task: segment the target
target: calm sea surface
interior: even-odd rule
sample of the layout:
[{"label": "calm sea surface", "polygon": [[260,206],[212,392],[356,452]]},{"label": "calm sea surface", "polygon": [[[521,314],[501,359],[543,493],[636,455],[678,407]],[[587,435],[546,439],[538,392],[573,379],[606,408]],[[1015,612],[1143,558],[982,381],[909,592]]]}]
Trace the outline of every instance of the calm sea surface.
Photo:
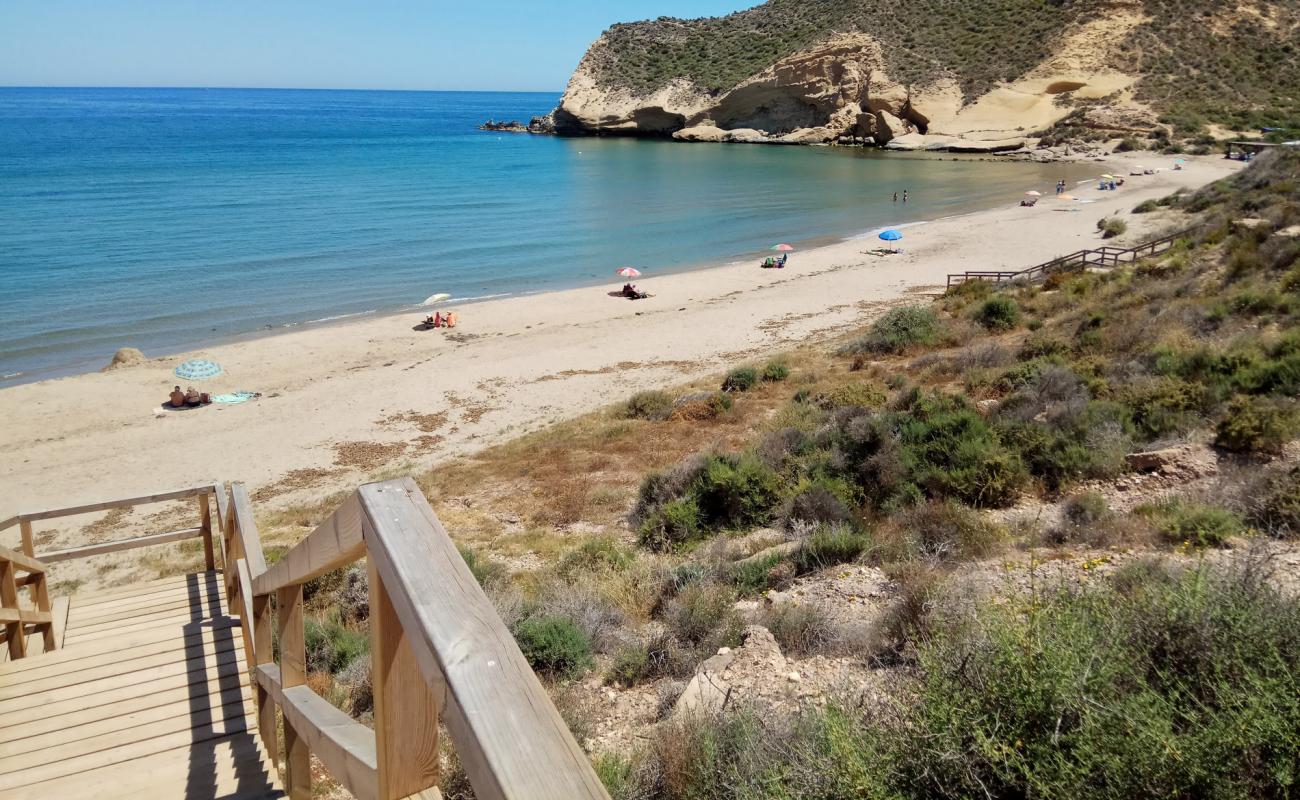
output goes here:
[{"label": "calm sea surface", "polygon": [[[555,94],[246,90],[0,89],[0,385],[101,367],[119,346],[135,346],[155,356],[258,330],[413,305],[437,291],[464,298],[611,282],[617,266],[637,265],[647,276],[758,252],[781,240],[800,244],[1012,202],[1025,190],[1088,175],[1088,168],[910,158],[845,149],[691,145],[625,140],[564,139],[481,132],[474,127],[488,117],[525,119],[555,106]],[[908,188],[908,205],[894,205],[892,192]]]}]

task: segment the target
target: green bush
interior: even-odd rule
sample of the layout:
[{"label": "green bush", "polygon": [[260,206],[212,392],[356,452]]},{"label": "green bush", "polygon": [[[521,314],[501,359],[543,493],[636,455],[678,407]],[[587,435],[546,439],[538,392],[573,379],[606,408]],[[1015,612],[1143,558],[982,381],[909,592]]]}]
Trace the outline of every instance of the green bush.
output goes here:
[{"label": "green bush", "polygon": [[1108,505],[1104,497],[1096,492],[1086,492],[1069,497],[1062,505],[1062,513],[1065,520],[1069,523],[1075,525],[1093,525],[1106,519],[1111,514]]},{"label": "green bush", "polygon": [[585,540],[561,559],[557,566],[557,573],[566,576],[572,576],[582,573],[591,573],[603,571],[621,572],[631,566],[635,560],[635,554],[623,546],[611,536],[598,536]]},{"label": "green bush", "polygon": [[939,322],[933,311],[927,307],[914,306],[892,309],[874,322],[866,334],[848,345],[841,352],[845,354],[869,353],[882,354],[897,354],[916,346],[933,344],[936,339],[939,329]]},{"label": "green bush", "polygon": [[866,408],[877,408],[885,404],[888,396],[884,388],[876,381],[861,381],[839,385],[826,392],[818,393],[813,399],[814,404],[825,410],[833,410],[838,408],[856,406]]},{"label": "green bush", "polygon": [[735,368],[729,372],[722,383],[721,390],[725,392],[744,392],[756,386],[759,381],[759,372],[753,367],[746,366]]},{"label": "green bush", "polygon": [[663,616],[668,629],[679,641],[694,646],[709,644],[738,644],[741,627],[741,623],[734,609],[737,594],[730,588],[716,583],[705,582],[689,584],[667,604]]},{"label": "green bush", "polygon": [[976,321],[991,331],[1000,331],[1011,330],[1019,324],[1021,313],[1018,305],[1014,299],[1000,295],[988,299],[980,306],[975,316]]},{"label": "green bush", "polygon": [[1268,398],[1252,398],[1238,397],[1233,400],[1217,427],[1215,445],[1231,451],[1271,454],[1279,454],[1295,433],[1295,415],[1292,409]]},{"label": "green bush", "polygon": [[470,547],[458,544],[457,548],[461,556],[479,584],[485,586],[503,579],[508,573],[507,568],[501,563],[487,559],[481,559]]},{"label": "green bush", "polygon": [[1110,217],[1099,220],[1097,224],[1097,230],[1103,234],[1102,238],[1107,239],[1114,238],[1127,232],[1128,227],[1126,222],[1118,218]]},{"label": "green bush", "polygon": [[730,580],[742,595],[754,595],[776,587],[783,579],[781,566],[786,563],[784,557],[778,553],[773,553],[755,560],[748,559],[732,565],[729,571]]},{"label": "green bush", "polygon": [[963,558],[978,558],[993,552],[1003,537],[1002,531],[979,513],[952,501],[933,501],[899,512],[890,522],[895,533],[895,542],[889,554],[895,561],[918,560],[933,564]]},{"label": "green bush", "polygon": [[625,404],[620,413],[622,417],[631,419],[664,420],[671,416],[674,406],[673,398],[665,392],[659,391],[644,391],[633,395]]},{"label": "green bush", "polygon": [[1300,467],[1293,467],[1288,471],[1265,478],[1256,496],[1251,498],[1251,507],[1248,513],[1248,521],[1273,536],[1294,536],[1300,533]]},{"label": "green bush", "polygon": [[794,556],[794,562],[799,573],[806,573],[845,563],[856,561],[871,545],[870,537],[844,525],[837,525],[818,529],[804,541]]},{"label": "green bush", "polygon": [[752,454],[737,456],[712,456],[691,490],[699,509],[701,522],[710,530],[743,529],[765,524],[772,519],[774,509],[780,498],[780,486],[778,476]]},{"label": "green bush", "polygon": [[666,502],[649,514],[639,528],[639,541],[642,546],[661,552],[667,552],[698,539],[702,532],[699,507],[694,498],[687,497]]},{"label": "green bush", "polygon": [[785,362],[778,360],[774,360],[768,362],[764,367],[761,374],[761,379],[766,382],[778,382],[786,380],[790,374],[790,370]]},{"label": "green bush", "polygon": [[304,621],[304,632],[307,667],[310,672],[326,672],[332,675],[340,673],[356,659],[370,652],[370,638],[364,630],[353,629],[342,622],[338,614],[334,613],[324,619],[308,616]]},{"label": "green bush", "polygon": [[1161,206],[1157,200],[1151,199],[1144,201],[1132,209],[1132,213],[1137,214],[1144,214],[1153,212],[1159,209]]},{"label": "green bush", "polygon": [[570,621],[559,617],[529,617],[518,623],[513,633],[521,650],[531,666],[536,670],[558,678],[567,679],[577,677],[591,665],[591,644],[586,634]]},{"label": "green bush", "polygon": [[1184,544],[1194,547],[1223,547],[1229,538],[1244,532],[1245,527],[1241,518],[1225,508],[1179,500],[1173,500],[1140,507],[1135,511],[1151,520],[1167,540],[1174,544]]},{"label": "green bush", "polygon": [[832,652],[839,643],[839,632],[824,609],[811,603],[781,602],[767,608],[759,622],[770,631],[784,654],[797,656],[810,656]]}]

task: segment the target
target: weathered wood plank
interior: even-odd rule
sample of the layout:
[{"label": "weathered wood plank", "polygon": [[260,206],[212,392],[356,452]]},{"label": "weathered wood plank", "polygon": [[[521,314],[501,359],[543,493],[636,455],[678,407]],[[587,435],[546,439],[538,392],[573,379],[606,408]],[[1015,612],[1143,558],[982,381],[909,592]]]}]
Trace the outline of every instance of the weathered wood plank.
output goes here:
[{"label": "weathered wood plank", "polygon": [[111,765],[51,779],[10,790],[4,794],[5,800],[53,800],[57,798],[94,798],[98,800],[185,797],[207,797],[234,800],[248,793],[274,797],[278,782],[256,740],[246,734],[238,734],[140,757],[125,768],[121,765]]},{"label": "weathered wood plank", "polygon": [[220,586],[221,576],[217,573],[190,573],[147,581],[143,581],[124,586],[103,590],[76,592],[77,605],[86,606],[128,598],[136,595],[153,593],[161,591],[191,588],[195,586]]},{"label": "weathered wood plank", "polygon": [[267,568],[258,530],[251,509],[251,502],[244,484],[235,482],[231,487],[231,510],[235,524],[235,535],[240,539],[239,552],[248,562],[249,569],[254,578],[265,572]]},{"label": "weathered wood plank", "polygon": [[201,532],[205,563],[205,568],[210,571],[216,568],[215,555],[212,532],[210,504],[208,494],[202,494],[197,499],[199,507],[200,523],[199,527]]},{"label": "weathered wood plank", "polygon": [[42,553],[40,559],[46,563],[50,564],[97,555],[174,542],[198,537],[202,535],[202,528],[193,527],[121,540],[93,544],[61,550]]},{"label": "weathered wood plank", "polygon": [[224,640],[202,641],[182,651],[173,651],[127,660],[123,659],[73,671],[56,674],[48,674],[38,671],[33,679],[18,683],[6,682],[0,685],[0,701],[30,693],[37,693],[118,676],[123,678],[123,683],[129,682],[135,672],[180,662],[202,666],[236,650],[239,642],[232,637]]},{"label": "weathered wood plank", "polygon": [[359,498],[354,493],[325,521],[262,574],[254,574],[254,594],[270,594],[285,586],[302,583],[330,571],[352,563],[365,554],[361,531],[361,512]]},{"label": "weathered wood plank", "polygon": [[387,590],[427,683],[440,693],[439,678],[445,681],[447,702],[442,716],[479,800],[608,799],[608,795],[513,639],[414,482],[410,479],[366,485],[359,489],[365,511],[365,536],[369,553]]},{"label": "weathered wood plank", "polygon": [[31,557],[21,552],[0,546],[0,560],[7,560],[19,570],[30,573],[41,573],[46,571],[47,562]]},{"label": "weathered wood plank", "polygon": [[[18,595],[15,579],[16,567],[14,563],[0,554],[0,607],[18,613],[19,606]],[[26,654],[26,638],[24,624],[20,619],[4,623],[8,654],[11,660],[21,660]]]},{"label": "weathered wood plank", "polygon": [[378,797],[382,800],[399,800],[437,785],[439,772],[438,731],[442,700],[433,694],[421,673],[391,601],[372,560],[369,565],[370,621],[374,707],[374,743],[378,767]]},{"label": "weathered wood plank", "polygon": [[152,683],[168,679],[185,679],[187,683],[206,678],[210,672],[228,676],[233,681],[245,672],[246,668],[241,651],[235,650],[220,654],[204,661],[175,662],[121,675],[50,689],[38,695],[28,693],[20,696],[0,700],[0,713],[8,713],[30,709],[38,709],[43,713],[52,713],[46,707],[57,702],[78,699],[83,701],[82,706],[101,701],[107,698],[90,696],[124,688],[130,686],[142,687],[140,694],[147,693]]},{"label": "weathered wood plank", "polygon": [[117,605],[99,606],[86,609],[79,608],[69,616],[70,626],[74,629],[84,628],[107,622],[120,622],[127,621],[138,615],[151,614],[180,609],[189,610],[197,619],[221,613],[220,599],[221,595],[218,590],[213,596],[207,597],[198,592],[161,598],[147,597],[124,601]]},{"label": "weathered wood plank", "polygon": [[0,607],[0,623],[48,624],[52,622],[52,616],[50,612],[42,612],[28,608],[12,608]]},{"label": "weathered wood plank", "polygon": [[201,494],[212,494],[216,488],[212,485],[206,485],[150,495],[104,501],[63,508],[20,514],[19,519],[27,521],[34,521],[89,513],[118,508],[191,498]]},{"label": "weathered wood plank", "polygon": [[[254,633],[254,649],[257,666],[273,663],[273,623],[269,596],[254,596],[252,610]],[[255,702],[257,710],[259,732],[264,746],[273,760],[278,760],[277,723],[274,703],[268,691],[259,684],[255,686]]]},{"label": "weathered wood plank", "polygon": [[0,681],[9,682],[25,679],[28,672],[68,668],[76,670],[84,663],[92,664],[123,657],[122,652],[136,647],[141,655],[161,649],[182,649],[197,638],[216,635],[229,636],[228,629],[237,626],[238,622],[233,617],[207,621],[204,625],[190,628],[185,626],[164,628],[150,627],[128,632],[114,639],[114,646],[122,650],[89,645],[78,647],[63,647],[54,653],[41,658],[39,663],[24,660],[0,665]]},{"label": "weathered wood plank", "polygon": [[56,650],[63,649],[66,624],[71,604],[70,598],[66,596],[55,597],[52,606],[52,623],[51,628]]},{"label": "weathered wood plank", "polygon": [[286,688],[281,685],[279,669],[274,665],[264,664],[256,669],[257,683],[267,690],[282,709],[288,727],[292,727],[337,780],[358,800],[376,800],[378,783],[374,735],[369,728],[355,721],[305,686]]},{"label": "weathered wood plank", "polygon": [[[211,645],[216,642],[236,641],[239,635],[231,628],[208,628],[204,627],[184,636],[171,636],[162,639],[144,640],[137,644],[120,641],[115,642],[117,649],[109,650],[88,649],[84,652],[65,650],[40,660],[47,663],[36,669],[0,672],[0,688],[23,685],[34,680],[42,680],[61,675],[73,674],[110,664],[128,665],[141,663],[142,659],[157,657],[169,654],[178,659],[188,651]],[[54,656],[76,655],[76,658],[58,659]]]},{"label": "weathered wood plank", "polygon": [[26,556],[34,558],[34,542],[32,526],[30,520],[20,520],[21,549]]},{"label": "weathered wood plank", "polygon": [[[279,677],[283,691],[305,684],[307,673],[306,668],[303,605],[303,590],[301,583],[280,588],[276,593],[276,610],[279,650]],[[293,800],[311,800],[310,750],[307,741],[293,724],[289,716],[284,715],[284,738],[285,788]]]},{"label": "weathered wood plank", "polygon": [[[23,718],[11,717],[0,731],[0,741],[10,741],[28,736],[69,729],[86,724],[89,720],[100,719],[107,725],[119,717],[144,712],[157,706],[193,707],[196,703],[217,704],[245,696],[247,684],[216,676],[204,681],[201,674],[196,682],[182,685],[164,685],[161,681],[155,690],[138,696],[127,696],[130,692],[120,691],[106,692],[111,698],[96,705],[86,705],[79,700],[41,708],[41,714],[30,715]],[[62,713],[48,714],[45,708],[55,708]],[[102,696],[98,695],[90,699],[100,701]]]}]

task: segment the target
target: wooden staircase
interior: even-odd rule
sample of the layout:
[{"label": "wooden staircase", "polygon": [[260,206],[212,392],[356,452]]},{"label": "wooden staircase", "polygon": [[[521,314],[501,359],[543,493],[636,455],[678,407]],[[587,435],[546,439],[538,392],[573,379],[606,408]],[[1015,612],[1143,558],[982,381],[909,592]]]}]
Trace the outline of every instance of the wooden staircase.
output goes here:
[{"label": "wooden staircase", "polygon": [[228,798],[283,798],[274,764],[270,762],[256,732],[238,619],[227,615],[220,572],[211,571],[133,585],[106,592],[73,596],[63,608],[66,618],[54,627],[62,634],[53,651],[0,665],[0,798]]},{"label": "wooden staircase", "polygon": [[[438,799],[444,729],[479,800],[609,800],[603,786],[505,626],[413,480],[405,479],[362,486],[316,529],[273,564],[267,565],[247,492],[241,484],[201,486],[159,494],[25,514],[0,521],[0,530],[21,529],[21,551],[0,547],[0,631],[8,660],[0,664],[0,799],[129,798],[201,800],[286,797],[311,800],[314,770],[324,769],[357,800]],[[304,618],[304,583],[364,558],[368,574],[374,727],[364,726],[315,693],[308,682]],[[205,571],[52,600],[46,572],[60,561],[190,539],[202,538]],[[198,527],[36,554],[32,524],[41,520],[194,497],[198,499]]]}]

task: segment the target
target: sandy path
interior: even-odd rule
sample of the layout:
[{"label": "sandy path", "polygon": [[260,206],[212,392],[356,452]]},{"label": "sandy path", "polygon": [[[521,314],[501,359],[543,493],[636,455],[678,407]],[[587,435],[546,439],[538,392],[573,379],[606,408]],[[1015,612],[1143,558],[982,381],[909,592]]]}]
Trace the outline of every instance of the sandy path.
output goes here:
[{"label": "sandy path", "polygon": [[[455,334],[412,331],[413,314],[370,318],[220,346],[102,374],[96,373],[0,389],[0,514],[159,491],[210,481],[242,481],[269,496],[294,484],[296,491],[279,494],[278,504],[348,487],[384,465],[418,468],[607,404],[639,389],[682,382],[733,364],[748,356],[862,323],[880,304],[944,282],[946,273],[968,269],[1019,268],[1097,243],[1095,220],[1182,187],[1200,186],[1240,167],[1236,162],[1195,158],[1185,171],[1133,178],[1114,195],[1083,187],[1072,192],[1097,202],[1071,214],[1052,210],[1065,204],[1046,197],[1037,208],[1006,207],[908,229],[903,254],[886,257],[863,255],[879,241],[849,241],[794,255],[787,270],[759,270],[752,261],[639,282],[656,296],[640,303],[609,298],[605,288],[586,288],[463,306]],[[257,390],[265,397],[247,404],[156,415],[155,410],[175,382],[169,370],[186,357],[214,358],[227,374],[202,385],[207,391]],[[1127,172],[1127,163],[1169,166],[1169,157],[1129,154],[1107,168]],[[1139,242],[1157,215],[1130,218],[1130,232],[1120,242]],[[348,442],[377,443],[385,447],[337,447]]]}]

